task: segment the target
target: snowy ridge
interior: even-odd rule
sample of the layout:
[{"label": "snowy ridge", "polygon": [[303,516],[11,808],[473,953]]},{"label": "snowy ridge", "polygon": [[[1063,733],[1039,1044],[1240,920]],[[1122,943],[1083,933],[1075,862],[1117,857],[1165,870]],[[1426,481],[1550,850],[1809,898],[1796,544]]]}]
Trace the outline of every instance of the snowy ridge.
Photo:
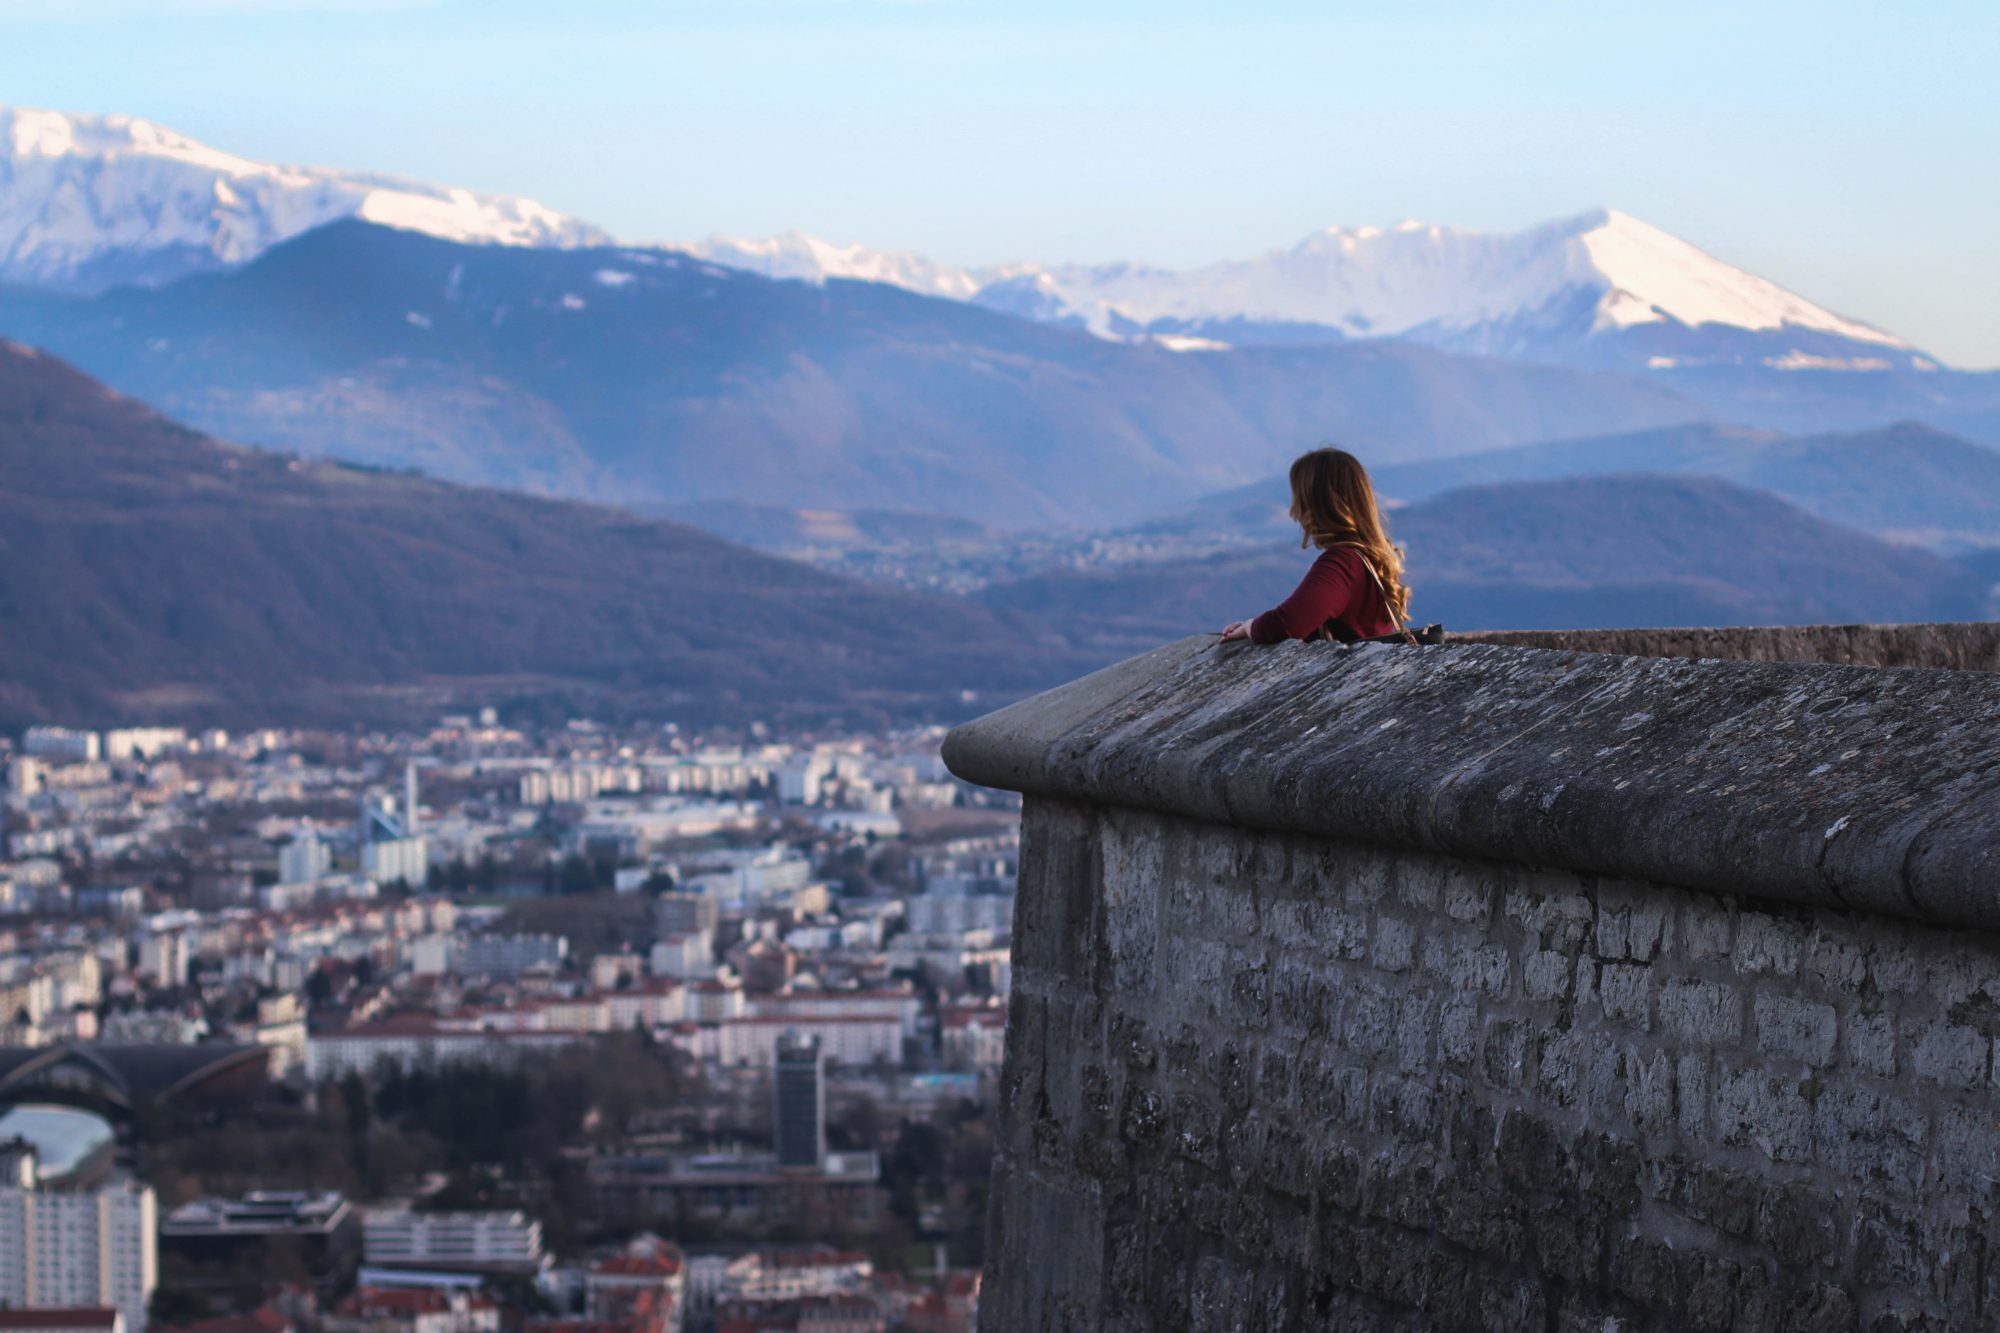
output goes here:
[{"label": "snowy ridge", "polygon": [[975,297],[981,284],[972,271],[945,265],[913,253],[876,251],[860,245],[837,245],[794,230],[766,239],[744,239],[718,235],[678,248],[711,262],[772,277],[819,283],[831,278],[877,282],[901,287],[921,294],[965,301]]},{"label": "snowy ridge", "polygon": [[126,281],[157,283],[191,272],[245,263],[278,242],[337,219],[353,217],[461,242],[537,246],[571,246],[608,243],[600,230],[530,200],[442,187],[371,174],[267,164],[227,153],[150,122],[126,116],[83,116],[50,111],[0,108],[0,280],[88,290]]},{"label": "snowy ridge", "polygon": [[1579,289],[1594,294],[1593,331],[1674,320],[1689,327],[1713,323],[1747,330],[1808,329],[1858,341],[1903,347],[1902,340],[1831,312],[1624,213],[1600,210],[1510,235],[1490,235],[1406,221],[1393,228],[1329,228],[1286,251],[1179,272],[1125,265],[1051,268],[1040,272],[1094,331],[1114,332],[1120,319],[1143,326],[1165,319],[1188,321],[1240,318],[1322,324],[1359,336],[1395,336],[1420,330],[1465,331],[1530,315]]},{"label": "snowy ridge", "polygon": [[1759,347],[1766,365],[1810,355],[1834,364],[1819,339],[1908,351],[1905,341],[1858,321],[1847,319],[1625,213],[1603,208],[1512,234],[1486,234],[1408,221],[1392,227],[1328,228],[1286,250],[1184,270],[1123,263],[1097,266],[1017,264],[980,269],[950,269],[910,255],[884,255],[855,246],[835,247],[795,233],[766,242],[704,242],[689,249],[717,262],[790,278],[860,277],[975,302],[1011,314],[1079,326],[1105,337],[1193,337],[1187,348],[1213,347],[1230,326],[1278,325],[1319,331],[1319,337],[1405,337],[1472,350],[1571,359],[1578,345],[1652,327],[1653,341],[1627,358],[1651,365],[1697,363],[1701,356],[1678,343],[1662,358],[1658,337],[1720,330],[1817,339],[1809,348]]}]

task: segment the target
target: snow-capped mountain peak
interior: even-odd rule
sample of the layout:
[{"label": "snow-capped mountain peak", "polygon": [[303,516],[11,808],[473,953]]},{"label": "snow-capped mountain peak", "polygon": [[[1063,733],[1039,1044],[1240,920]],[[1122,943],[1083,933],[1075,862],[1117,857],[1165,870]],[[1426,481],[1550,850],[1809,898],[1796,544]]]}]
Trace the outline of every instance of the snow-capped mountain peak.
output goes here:
[{"label": "snow-capped mountain peak", "polygon": [[1691,326],[1716,324],[1754,330],[1772,330],[1793,327],[1815,330],[1848,339],[1899,348],[1909,346],[1903,340],[1859,322],[1840,317],[1771,282],[1716,259],[1677,237],[1618,210],[1599,209],[1571,221],[1578,225],[1573,241],[1584,249],[1591,267],[1605,278],[1611,289],[1599,312],[1605,325],[1623,327],[1670,318]]},{"label": "snow-capped mountain peak", "polygon": [[716,262],[810,282],[843,276],[891,283],[931,295],[968,299],[1004,313],[1077,326],[1109,338],[1172,338],[1175,346],[1212,347],[1219,341],[1292,341],[1337,338],[1404,337],[1460,349],[1563,361],[1658,366],[1746,358],[1782,369],[1816,366],[1879,367],[1881,351],[1910,354],[1903,340],[1832,312],[1621,211],[1601,207],[1514,233],[1480,233],[1412,219],[1380,226],[1328,227],[1283,250],[1181,270],[1131,262],[1085,265],[1010,264],[978,269],[951,268],[917,257],[828,244],[795,232],[767,241],[713,239],[688,248]]},{"label": "snow-capped mountain peak", "polygon": [[86,290],[129,281],[157,283],[191,272],[245,263],[276,243],[331,221],[350,216],[464,242],[536,246],[568,246],[609,243],[602,231],[530,200],[430,185],[386,176],[262,163],[217,149],[149,121],[121,115],[91,116],[22,108],[0,108],[0,280]]}]

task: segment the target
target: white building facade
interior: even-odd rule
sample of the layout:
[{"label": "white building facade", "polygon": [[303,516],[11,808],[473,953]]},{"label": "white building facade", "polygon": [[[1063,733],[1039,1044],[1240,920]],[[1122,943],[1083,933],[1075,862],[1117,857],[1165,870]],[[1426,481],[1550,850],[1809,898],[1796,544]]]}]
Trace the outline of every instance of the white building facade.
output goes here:
[{"label": "white building facade", "polygon": [[157,1285],[157,1204],[152,1189],[128,1178],[114,1178],[93,1189],[41,1189],[35,1152],[17,1148],[4,1154],[5,1173],[0,1182],[0,1305],[10,1308],[105,1307],[118,1309],[131,1333],[144,1333],[149,1301]]}]

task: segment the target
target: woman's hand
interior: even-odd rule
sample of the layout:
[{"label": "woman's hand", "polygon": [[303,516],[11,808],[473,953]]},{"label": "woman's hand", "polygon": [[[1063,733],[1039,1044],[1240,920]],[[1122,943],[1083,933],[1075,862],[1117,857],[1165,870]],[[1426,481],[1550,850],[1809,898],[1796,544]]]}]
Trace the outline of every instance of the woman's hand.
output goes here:
[{"label": "woman's hand", "polygon": [[1221,637],[1223,643],[1235,640],[1248,640],[1250,633],[1250,621],[1243,620],[1230,623],[1222,632]]}]

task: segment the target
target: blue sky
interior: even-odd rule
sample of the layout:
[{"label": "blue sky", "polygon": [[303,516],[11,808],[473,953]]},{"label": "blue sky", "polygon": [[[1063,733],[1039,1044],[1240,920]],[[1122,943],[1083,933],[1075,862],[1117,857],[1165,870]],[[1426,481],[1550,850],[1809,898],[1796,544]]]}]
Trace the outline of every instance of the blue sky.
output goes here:
[{"label": "blue sky", "polygon": [[1474,228],[1509,229],[1602,204],[1621,208],[1844,313],[1887,327],[1961,366],[2000,365],[2000,3],[1637,2],[1288,4],[1009,0],[203,0],[0,0],[0,102],[143,115],[253,157],[378,170],[536,197],[636,241],[799,230],[962,262],[1130,258],[1181,265],[1275,248],[1327,224],[1389,223],[1408,217]]}]

